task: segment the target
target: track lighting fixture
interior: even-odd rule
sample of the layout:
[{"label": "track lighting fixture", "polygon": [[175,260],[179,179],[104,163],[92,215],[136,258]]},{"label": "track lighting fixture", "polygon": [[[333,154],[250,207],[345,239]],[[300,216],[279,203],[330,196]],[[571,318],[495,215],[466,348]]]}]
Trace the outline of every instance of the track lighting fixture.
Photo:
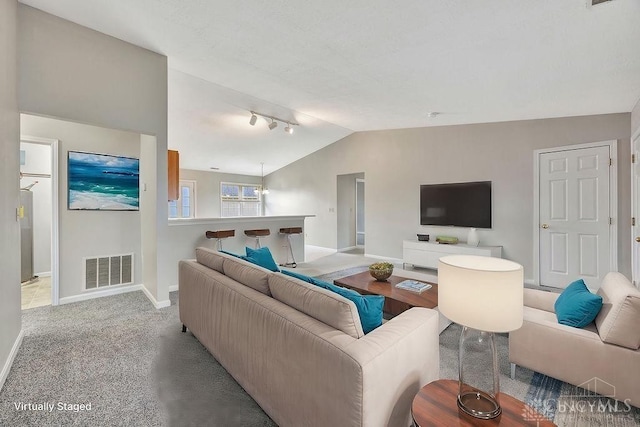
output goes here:
[{"label": "track lighting fixture", "polygon": [[268,125],[268,128],[271,130],[275,129],[278,125],[278,122],[281,122],[287,126],[284,129],[287,134],[293,134],[293,126],[299,126],[298,123],[285,120],[279,118],[274,116],[271,116],[252,111],[250,111],[251,115],[250,121],[249,122],[251,126],[255,125],[257,121],[257,117],[259,116],[271,121]]},{"label": "track lighting fixture", "polygon": [[269,190],[265,187],[264,182],[264,162],[261,162],[261,185],[260,189],[256,189],[255,192],[257,194],[261,193],[263,195],[269,194]]}]

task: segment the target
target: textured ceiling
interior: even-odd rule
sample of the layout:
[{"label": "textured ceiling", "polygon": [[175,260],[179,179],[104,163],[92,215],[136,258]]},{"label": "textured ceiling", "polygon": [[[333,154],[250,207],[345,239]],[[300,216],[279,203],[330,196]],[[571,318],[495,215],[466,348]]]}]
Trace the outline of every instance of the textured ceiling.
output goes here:
[{"label": "textured ceiling", "polygon": [[[181,150],[182,167],[205,169],[214,166],[229,172],[259,174],[259,164],[264,161],[266,174],[339,139],[353,131],[544,118],[631,111],[640,94],[640,0],[617,0],[590,7],[585,0],[448,0],[407,0],[400,2],[373,0],[303,2],[243,0],[228,2],[205,0],[22,0],[25,4],[169,56],[169,147]],[[249,109],[299,121],[301,125],[291,137],[278,128],[270,132],[265,126],[248,127]],[[430,119],[427,112],[443,113]]]}]

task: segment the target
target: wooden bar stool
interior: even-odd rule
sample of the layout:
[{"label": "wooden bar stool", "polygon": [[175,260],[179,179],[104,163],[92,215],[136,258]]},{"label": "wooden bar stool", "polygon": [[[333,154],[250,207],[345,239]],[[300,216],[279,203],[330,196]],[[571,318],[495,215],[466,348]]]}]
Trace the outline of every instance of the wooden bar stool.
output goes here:
[{"label": "wooden bar stool", "polygon": [[[291,242],[291,235],[297,235],[302,234],[302,227],[290,227],[286,228],[280,228],[279,233],[286,235],[288,248],[287,258],[286,262],[280,265],[282,266],[296,268],[297,266],[294,255]],[[291,257],[291,262],[289,262],[289,254]]]},{"label": "wooden bar stool", "polygon": [[218,251],[222,250],[222,240],[231,237],[235,237],[235,230],[218,230],[214,231],[206,231],[206,238],[211,239],[216,239],[216,244]]},{"label": "wooden bar stool", "polygon": [[261,248],[260,239],[262,238],[270,235],[270,230],[268,229],[254,229],[252,230],[244,230],[245,235],[249,237],[254,238],[256,239],[255,243],[255,247],[256,249]]}]

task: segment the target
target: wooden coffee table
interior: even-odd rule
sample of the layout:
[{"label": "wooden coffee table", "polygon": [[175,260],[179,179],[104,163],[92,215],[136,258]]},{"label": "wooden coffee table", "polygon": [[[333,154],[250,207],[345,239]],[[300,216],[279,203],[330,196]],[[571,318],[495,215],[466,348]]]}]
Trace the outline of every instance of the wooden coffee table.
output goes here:
[{"label": "wooden coffee table", "polygon": [[478,419],[470,416],[459,409],[457,405],[458,381],[450,380],[436,380],[421,388],[413,401],[411,412],[415,425],[419,427],[436,426],[448,427],[453,426],[463,427],[472,426],[484,427],[503,426],[526,426],[555,427],[554,423],[523,402],[509,395],[501,393],[499,398],[502,414],[496,418],[489,420]]},{"label": "wooden coffee table", "polygon": [[417,293],[401,289],[395,287],[395,284],[399,283],[405,280],[417,280],[392,275],[385,281],[377,281],[372,277],[368,271],[334,280],[334,285],[345,287],[356,291],[362,294],[381,295],[385,296],[384,312],[395,316],[413,307],[435,308],[438,304],[438,285],[434,283],[418,280],[423,283],[428,283],[432,285],[430,289],[421,293]]}]

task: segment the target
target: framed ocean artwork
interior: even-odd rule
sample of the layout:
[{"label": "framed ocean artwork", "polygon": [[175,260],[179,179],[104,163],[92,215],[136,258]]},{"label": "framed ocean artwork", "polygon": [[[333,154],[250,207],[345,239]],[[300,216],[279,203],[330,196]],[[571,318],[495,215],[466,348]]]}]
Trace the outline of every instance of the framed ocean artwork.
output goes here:
[{"label": "framed ocean artwork", "polygon": [[139,211],[139,159],[113,155],[81,152],[68,151],[68,210],[75,210]]}]

